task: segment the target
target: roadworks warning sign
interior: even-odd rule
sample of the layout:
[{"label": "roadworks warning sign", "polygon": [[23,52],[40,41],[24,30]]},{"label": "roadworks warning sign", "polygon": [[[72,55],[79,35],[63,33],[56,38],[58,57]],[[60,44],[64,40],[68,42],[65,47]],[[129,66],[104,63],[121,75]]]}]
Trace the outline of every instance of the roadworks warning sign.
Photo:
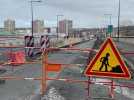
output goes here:
[{"label": "roadworks warning sign", "polygon": [[114,43],[111,38],[108,38],[102,45],[99,51],[94,58],[88,65],[85,71],[85,75],[88,76],[99,76],[103,77],[118,78],[125,78],[130,79],[131,76],[129,71],[123,60],[120,55],[120,54],[117,49]]}]

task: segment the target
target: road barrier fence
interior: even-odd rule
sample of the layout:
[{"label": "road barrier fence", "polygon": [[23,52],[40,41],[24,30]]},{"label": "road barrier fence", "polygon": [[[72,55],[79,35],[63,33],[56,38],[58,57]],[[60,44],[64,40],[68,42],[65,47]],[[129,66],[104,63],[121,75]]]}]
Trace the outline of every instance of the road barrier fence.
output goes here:
[{"label": "road barrier fence", "polygon": [[[54,47],[52,48],[45,48],[41,55],[41,60],[35,61],[26,61],[24,58],[24,54],[21,52],[19,50],[17,53],[15,52],[11,52],[14,57],[12,58],[11,56],[11,61],[9,62],[1,62],[1,66],[4,66],[10,64],[30,64],[39,63],[39,61],[42,65],[42,76],[38,77],[23,77],[5,76],[1,76],[0,79],[9,80],[36,80],[40,81],[41,88],[41,92],[42,96],[45,94],[47,87],[47,81],[52,80],[64,81],[70,83],[82,83],[86,85],[85,90],[87,91],[87,100],[88,100],[88,98],[93,98],[95,97],[91,97],[90,93],[89,89],[90,91],[91,84],[97,84],[107,86],[109,87],[109,93],[111,98],[114,99],[115,97],[114,92],[117,86],[118,87],[124,87],[132,89],[134,89],[134,84],[127,84],[121,83],[123,84],[118,84],[112,79],[109,81],[110,80],[100,81],[91,80],[96,78],[91,77],[87,77],[87,79],[85,80],[70,79],[66,78],[61,78],[58,76],[55,78],[48,77],[48,73],[52,71],[55,72],[60,72],[63,65],[66,65],[66,67],[72,65],[75,67],[77,67],[81,65],[79,64],[66,64],[60,63],[56,64],[52,63],[49,63],[48,58],[48,53],[52,52],[53,51],[74,51],[85,52],[89,52],[93,51],[94,52],[98,52],[98,50],[90,48],[83,49],[71,47],[72,48],[59,48]],[[2,48],[14,49],[16,48],[25,49],[30,48],[35,49],[33,48],[40,49],[40,47],[39,47],[17,46],[11,45],[13,46],[0,46],[0,50]],[[120,52],[126,55],[134,55],[134,52],[132,51],[130,52],[121,50]],[[18,53],[18,52],[21,53],[19,55]],[[81,74],[83,74],[82,72]],[[101,98],[100,96],[99,98]]]}]

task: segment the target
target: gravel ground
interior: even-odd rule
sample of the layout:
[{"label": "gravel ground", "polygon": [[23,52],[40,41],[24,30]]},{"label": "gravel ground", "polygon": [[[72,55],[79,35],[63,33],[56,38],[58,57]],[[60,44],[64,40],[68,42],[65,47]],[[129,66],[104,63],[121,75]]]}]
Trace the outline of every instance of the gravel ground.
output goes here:
[{"label": "gravel ground", "polygon": [[[48,85],[47,90],[45,96],[41,99],[44,100],[109,100],[105,98],[99,99],[88,98],[87,88],[87,84],[81,83],[74,83],[62,81],[52,81],[48,83]],[[59,52],[52,53],[49,57],[50,62],[57,63],[76,64],[84,64],[84,66],[72,67],[74,66],[65,67],[60,74],[60,78],[64,78],[82,80],[87,80],[88,78],[83,75],[83,72],[89,60],[91,60],[95,53],[93,52],[88,53],[72,52],[65,52],[57,51]],[[33,94],[31,93],[39,92],[39,82],[26,81],[22,80],[24,81],[7,81],[5,85],[0,85],[0,100],[32,100],[30,99],[26,99],[26,96]],[[8,74],[11,75],[15,76],[32,77],[36,77],[40,76],[41,72],[39,65],[40,64],[32,64],[30,65],[25,65],[19,68],[12,73]],[[100,85],[94,84],[96,85],[91,85],[90,92],[90,96],[95,97],[105,97],[109,98],[108,87],[107,87]],[[101,41],[97,42],[91,41],[86,43],[75,46],[77,47],[84,48],[86,47],[93,48],[97,49],[102,42]],[[115,100],[134,100],[126,97],[116,92],[115,93]],[[54,72],[53,74],[48,75],[52,77],[56,76],[55,75]]]},{"label": "gravel ground", "polygon": [[[90,96],[93,98],[89,98],[88,96],[87,89],[87,84],[81,83],[74,83],[62,81],[52,81],[50,85],[49,83],[47,90],[46,95],[45,95],[43,100],[109,100],[110,98],[108,90],[108,87],[101,85],[96,85],[98,84],[91,85],[90,92]],[[84,73],[82,73],[86,66],[72,67],[74,66],[68,68],[64,68],[60,74],[60,78],[74,79],[81,80],[86,80],[89,79],[82,74]],[[94,55],[94,53],[93,52],[88,53],[90,54],[80,53],[78,54],[76,53],[74,60],[71,61],[71,63],[76,63],[83,64],[84,62],[85,66],[88,62],[88,60],[92,60],[91,59]],[[132,99],[128,98],[123,95],[119,93],[115,92],[115,99],[113,100],[134,100]],[[57,94],[59,98],[60,97],[62,98],[56,99],[48,98],[49,94],[49,91],[51,91],[51,89],[54,89],[51,95]],[[93,48],[98,48],[96,44],[100,45],[102,42],[99,41],[99,44],[97,41],[93,46],[92,44]],[[91,58],[88,58],[89,54]],[[94,98],[94,97],[98,97],[99,98]],[[84,58],[86,59],[83,59]]]}]

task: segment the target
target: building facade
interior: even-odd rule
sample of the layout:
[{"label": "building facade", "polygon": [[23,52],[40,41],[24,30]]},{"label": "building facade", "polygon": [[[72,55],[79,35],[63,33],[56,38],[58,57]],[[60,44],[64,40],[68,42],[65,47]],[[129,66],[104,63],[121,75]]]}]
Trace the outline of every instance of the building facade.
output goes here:
[{"label": "building facade", "polygon": [[68,37],[72,32],[72,28],[73,24],[72,20],[65,20],[67,19],[59,21],[58,29],[58,33],[65,33]]},{"label": "building facade", "polygon": [[44,33],[44,21],[42,20],[34,20],[33,23],[33,33]]},{"label": "building facade", "polygon": [[15,32],[15,21],[10,19],[6,20],[4,22],[4,31],[9,32]]}]

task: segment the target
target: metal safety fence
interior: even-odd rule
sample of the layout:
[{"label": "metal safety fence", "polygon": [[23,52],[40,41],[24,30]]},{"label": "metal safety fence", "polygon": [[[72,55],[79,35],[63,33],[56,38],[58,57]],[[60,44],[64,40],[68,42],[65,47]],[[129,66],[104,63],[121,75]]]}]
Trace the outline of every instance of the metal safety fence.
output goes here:
[{"label": "metal safety fence", "polygon": [[[57,78],[54,78],[48,77],[48,73],[52,71],[55,72],[60,72],[63,65],[69,66],[72,65],[75,67],[77,67],[80,65],[78,64],[59,64],[49,63],[48,58],[48,53],[52,52],[53,51],[73,51],[86,52],[90,52],[92,51],[97,53],[98,51],[98,50],[90,48],[85,49],[75,48],[45,48],[42,52],[41,56],[41,60],[37,61],[27,61],[19,62],[19,64],[28,64],[41,63],[42,65],[42,70],[41,68],[42,73],[41,77],[25,77],[17,76],[19,77],[9,76],[1,76],[0,79],[7,80],[36,80],[40,81],[41,88],[40,93],[41,91],[42,97],[45,93],[47,88],[47,81],[51,80],[55,80],[62,81],[69,83],[81,83],[85,84],[87,93],[87,99],[92,98],[97,98],[95,97],[91,97],[90,92],[91,84],[98,84],[106,86],[110,87],[109,88],[109,93],[111,98],[114,99],[114,92],[117,87],[126,87],[131,89],[133,88],[134,90],[134,84],[123,84],[125,83],[119,84],[117,83],[112,79],[109,81],[110,80],[100,81],[91,80],[96,78],[91,77],[87,77],[87,80],[67,79],[69,78],[59,78],[57,75]],[[0,48],[6,48],[10,49],[17,48],[25,49],[30,48],[40,49],[40,47],[36,47],[20,46],[0,46]],[[14,61],[6,62],[1,62],[1,66],[7,65],[10,64],[18,64],[18,61],[16,60],[12,60]],[[134,55],[134,52],[132,51],[127,51],[121,50],[120,52],[125,55]],[[101,98],[103,97],[98,97]],[[83,74],[82,72],[81,74]]]}]

